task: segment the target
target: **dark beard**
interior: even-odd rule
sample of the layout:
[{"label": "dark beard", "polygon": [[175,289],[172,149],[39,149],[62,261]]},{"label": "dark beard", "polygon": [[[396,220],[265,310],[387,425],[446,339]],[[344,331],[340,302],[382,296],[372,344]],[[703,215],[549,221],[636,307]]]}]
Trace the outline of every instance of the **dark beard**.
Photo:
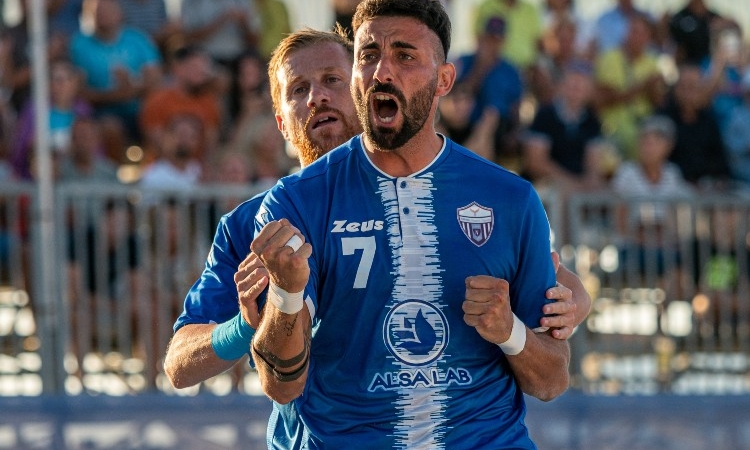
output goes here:
[{"label": "dark beard", "polygon": [[[437,86],[437,78],[434,77],[414,94],[410,102],[407,101],[403,93],[391,84],[385,84],[377,83],[370,88],[364,98],[359,91],[355,92],[355,104],[358,116],[368,138],[372,142],[381,150],[394,150],[402,147],[421,130],[427,120],[433,101]],[[386,127],[375,127],[372,123],[367,100],[376,93],[384,93],[392,95],[397,98],[404,117],[403,124],[400,130]]]}]

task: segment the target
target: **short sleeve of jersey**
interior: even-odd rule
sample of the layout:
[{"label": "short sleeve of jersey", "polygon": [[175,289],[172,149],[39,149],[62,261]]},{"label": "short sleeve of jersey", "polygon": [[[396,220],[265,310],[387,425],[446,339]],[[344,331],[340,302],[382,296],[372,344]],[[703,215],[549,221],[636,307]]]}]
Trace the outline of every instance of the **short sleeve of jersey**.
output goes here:
[{"label": "short sleeve of jersey", "polygon": [[[512,308],[515,314],[532,330],[540,328],[540,321],[543,316],[542,307],[547,302],[545,295],[546,290],[555,285],[555,276],[550,254],[552,250],[551,235],[548,219],[542,203],[535,190],[530,189],[529,193],[527,214],[524,218],[521,236],[520,247],[522,249],[515,279],[510,282],[510,295]],[[528,301],[535,298],[542,301]]]},{"label": "short sleeve of jersey", "polygon": [[234,210],[221,218],[202,274],[189,291],[184,302],[184,310],[176,321],[173,328],[175,332],[184,325],[193,324],[223,323],[239,313],[238,298],[234,278],[239,265],[249,253],[253,235],[253,220],[263,197],[262,193],[243,203]]}]

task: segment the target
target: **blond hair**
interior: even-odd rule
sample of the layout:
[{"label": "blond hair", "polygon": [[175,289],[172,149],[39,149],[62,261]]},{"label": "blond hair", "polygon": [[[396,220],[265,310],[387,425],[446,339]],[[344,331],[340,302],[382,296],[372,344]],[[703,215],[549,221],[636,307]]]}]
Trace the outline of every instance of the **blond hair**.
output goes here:
[{"label": "blond hair", "polygon": [[275,114],[280,114],[281,98],[281,88],[278,78],[278,72],[285,63],[289,55],[297,51],[317,44],[330,42],[340,44],[353,59],[353,44],[348,38],[345,31],[338,23],[332,31],[322,31],[306,28],[290,34],[282,40],[274,50],[268,65],[268,76],[270,84],[270,91],[272,99]]}]

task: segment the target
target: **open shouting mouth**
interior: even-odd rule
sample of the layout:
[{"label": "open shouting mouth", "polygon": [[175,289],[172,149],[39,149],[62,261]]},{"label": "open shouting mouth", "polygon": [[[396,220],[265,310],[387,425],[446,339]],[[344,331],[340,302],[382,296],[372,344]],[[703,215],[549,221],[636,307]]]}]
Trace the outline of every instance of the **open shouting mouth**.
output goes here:
[{"label": "open shouting mouth", "polygon": [[386,125],[392,123],[395,119],[398,109],[398,104],[393,95],[377,92],[372,95],[372,104],[373,110],[378,121],[379,122]]}]

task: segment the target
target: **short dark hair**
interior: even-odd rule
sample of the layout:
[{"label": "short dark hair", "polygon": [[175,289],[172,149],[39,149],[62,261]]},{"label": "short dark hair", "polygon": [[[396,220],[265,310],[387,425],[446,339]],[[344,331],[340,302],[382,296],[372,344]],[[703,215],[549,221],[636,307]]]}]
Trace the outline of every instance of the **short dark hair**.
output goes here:
[{"label": "short dark hair", "polygon": [[447,58],[451,41],[451,24],[449,16],[439,0],[364,0],[358,5],[352,20],[352,28],[355,35],[358,29],[365,21],[384,16],[400,16],[413,18],[424,24],[438,36],[442,46],[444,60]]}]

